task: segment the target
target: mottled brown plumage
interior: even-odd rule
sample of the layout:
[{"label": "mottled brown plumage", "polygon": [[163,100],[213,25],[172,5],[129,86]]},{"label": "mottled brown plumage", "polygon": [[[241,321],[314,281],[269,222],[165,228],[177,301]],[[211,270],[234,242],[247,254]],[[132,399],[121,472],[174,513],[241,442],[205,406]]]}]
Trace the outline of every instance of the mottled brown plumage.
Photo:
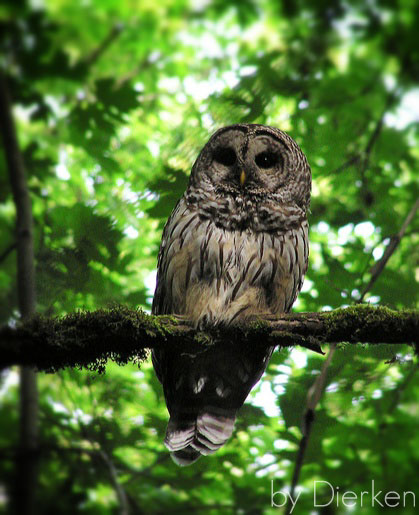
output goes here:
[{"label": "mottled brown plumage", "polygon": [[[180,314],[197,326],[242,324],[260,315],[277,314],[289,311],[301,288],[308,261],[308,225],[306,217],[310,199],[311,175],[305,156],[295,142],[285,133],[273,127],[249,124],[239,124],[220,129],[208,141],[193,166],[187,190],[176,206],[165,227],[158,260],[157,284],[152,309],[154,314]],[[265,370],[273,350],[239,350],[227,345],[192,355],[169,350],[153,351],[153,362],[157,375],[162,383],[170,416],[165,442],[176,463],[188,466],[202,455],[210,454],[222,446],[231,435],[237,411]]]}]

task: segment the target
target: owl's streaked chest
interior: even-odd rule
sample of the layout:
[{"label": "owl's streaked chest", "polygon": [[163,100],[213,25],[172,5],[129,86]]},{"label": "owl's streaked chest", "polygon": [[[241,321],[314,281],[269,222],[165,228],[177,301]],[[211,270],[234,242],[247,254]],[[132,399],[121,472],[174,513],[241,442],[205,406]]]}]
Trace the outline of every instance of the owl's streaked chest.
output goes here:
[{"label": "owl's streaked chest", "polygon": [[200,217],[198,211],[190,210],[182,201],[178,206],[175,215],[166,227],[162,244],[160,259],[160,272],[158,280],[159,300],[159,312],[183,314],[198,325],[205,323],[228,323],[263,314],[288,311],[301,287],[307,264],[308,252],[307,224],[284,232],[256,232],[249,229],[241,231],[225,229],[211,220]]}]

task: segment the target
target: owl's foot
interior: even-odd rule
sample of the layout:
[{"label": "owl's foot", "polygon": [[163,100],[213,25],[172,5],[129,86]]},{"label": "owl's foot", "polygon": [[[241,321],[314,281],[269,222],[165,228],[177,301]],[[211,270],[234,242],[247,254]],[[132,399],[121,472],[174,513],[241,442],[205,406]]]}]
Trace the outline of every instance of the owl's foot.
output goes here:
[{"label": "owl's foot", "polygon": [[169,315],[174,318],[179,324],[187,325],[188,326],[192,326],[194,325],[189,318],[186,315],[174,314]]}]

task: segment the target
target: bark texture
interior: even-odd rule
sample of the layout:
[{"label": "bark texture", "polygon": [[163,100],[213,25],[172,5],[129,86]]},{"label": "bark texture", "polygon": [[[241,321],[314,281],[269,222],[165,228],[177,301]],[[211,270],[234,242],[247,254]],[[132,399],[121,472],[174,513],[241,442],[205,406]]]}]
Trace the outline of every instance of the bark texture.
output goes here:
[{"label": "bark texture", "polygon": [[139,362],[147,357],[147,349],[165,346],[176,346],[184,352],[206,345],[237,345],[268,346],[275,345],[286,347],[298,345],[320,353],[322,344],[333,343],[405,344],[418,342],[419,326],[419,312],[415,310],[394,311],[384,307],[374,307],[367,305],[356,306],[327,312],[288,314],[277,318],[261,319],[245,327],[223,328],[201,332],[191,327],[186,320],[170,316],[155,316],[136,310],[120,307],[92,312],[79,312],[60,318],[48,318],[37,316],[15,328],[5,327],[0,330],[0,369],[16,364],[33,366],[40,370],[53,371],[67,367],[84,367],[94,370],[103,371],[108,359],[121,364],[131,361]]},{"label": "bark texture", "polygon": [[[5,152],[10,183],[16,210],[17,279],[19,309],[23,322],[34,315],[36,304],[32,209],[22,155],[19,148],[16,129],[12,113],[12,106],[6,77],[0,71],[0,125]],[[37,455],[36,451],[38,443],[38,399],[36,375],[33,369],[23,367],[20,371],[20,416],[19,423],[20,439],[19,450],[16,461],[17,466],[15,488],[13,495],[13,510],[20,515],[31,515],[36,513],[36,505],[35,498],[37,482]]]}]

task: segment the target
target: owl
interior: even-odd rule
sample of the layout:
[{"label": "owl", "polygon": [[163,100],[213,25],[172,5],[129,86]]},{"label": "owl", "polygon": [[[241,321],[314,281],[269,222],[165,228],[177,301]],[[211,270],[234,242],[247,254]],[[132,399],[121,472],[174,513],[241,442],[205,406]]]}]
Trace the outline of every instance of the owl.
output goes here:
[{"label": "owl", "polygon": [[[307,211],[309,207],[311,186],[311,171],[303,152],[292,138],[277,128],[254,124],[238,124],[218,129],[204,146],[193,166],[187,189],[175,207],[165,226],[158,258],[157,282],[152,309],[154,315],[171,314],[181,315],[198,328],[243,325],[262,316],[280,315],[290,310],[301,288],[307,267],[309,253]],[[252,388],[264,373],[273,349],[238,347],[226,344],[200,350],[195,353],[183,353],[178,349],[155,349],[152,354],[152,361],[158,378],[162,384],[170,418],[167,428],[165,442],[175,462],[182,466],[191,464],[202,455],[212,454],[228,440],[233,431],[236,415]]]}]

